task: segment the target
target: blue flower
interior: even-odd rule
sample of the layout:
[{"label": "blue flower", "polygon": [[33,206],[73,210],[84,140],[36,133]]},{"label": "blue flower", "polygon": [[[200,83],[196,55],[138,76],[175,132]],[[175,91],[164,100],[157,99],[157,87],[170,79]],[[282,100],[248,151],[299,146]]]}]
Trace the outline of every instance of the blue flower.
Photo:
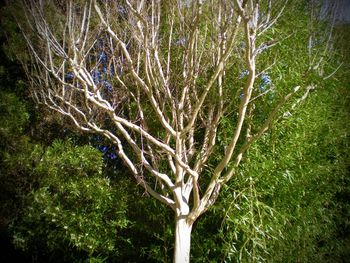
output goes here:
[{"label": "blue flower", "polygon": [[240,99],[243,99],[244,95],[244,93],[242,91],[239,96]]},{"label": "blue flower", "polygon": [[113,153],[112,152],[109,156],[109,157],[111,160],[115,160],[117,157],[117,155]]},{"label": "blue flower", "polygon": [[184,37],[181,38],[177,40],[176,40],[174,44],[178,46],[185,46],[185,45],[187,41],[188,40]]},{"label": "blue flower", "polygon": [[107,56],[105,52],[103,51],[102,51],[99,56],[99,60],[98,61],[103,64],[105,64],[107,61]]},{"label": "blue flower", "polygon": [[111,64],[109,71],[109,72],[113,77],[115,69],[114,68],[114,64]]},{"label": "blue flower", "polygon": [[117,11],[122,17],[123,15],[123,17],[127,15],[128,11],[127,10],[124,6],[118,6]]},{"label": "blue flower", "polygon": [[260,77],[261,81],[261,84],[259,85],[259,89],[262,93],[263,92],[266,90],[266,87],[271,85],[272,83],[272,81],[269,75],[265,73],[263,73]]},{"label": "blue flower", "polygon": [[266,91],[266,87],[265,89],[266,86],[262,84],[259,85],[259,90],[262,92]]},{"label": "blue flower", "polygon": [[103,85],[110,93],[113,89],[113,88],[111,84],[106,80],[103,81]]},{"label": "blue flower", "polygon": [[101,79],[101,72],[100,72],[96,70],[95,70],[91,72],[92,77],[95,84],[98,84]]},{"label": "blue flower", "polygon": [[107,150],[107,146],[101,146],[100,149],[103,153],[106,153],[108,149]]},{"label": "blue flower", "polygon": [[239,78],[240,79],[241,79],[246,76],[248,76],[249,72],[247,69],[245,70],[244,71],[240,73]]},{"label": "blue flower", "polygon": [[65,77],[65,81],[71,80],[75,77],[74,76],[73,72],[70,72],[66,73]]},{"label": "blue flower", "polygon": [[191,0],[183,0],[183,3],[184,7],[189,8],[191,5]]},{"label": "blue flower", "polygon": [[260,78],[261,78],[262,81],[264,85],[268,85],[272,83],[271,79],[268,74],[263,73]]}]

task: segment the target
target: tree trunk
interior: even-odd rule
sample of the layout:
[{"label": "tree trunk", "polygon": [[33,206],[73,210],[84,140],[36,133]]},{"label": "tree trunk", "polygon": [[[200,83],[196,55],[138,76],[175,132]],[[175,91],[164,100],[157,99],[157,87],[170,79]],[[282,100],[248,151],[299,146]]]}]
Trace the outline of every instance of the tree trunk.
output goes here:
[{"label": "tree trunk", "polygon": [[174,263],[189,263],[190,261],[190,253],[191,239],[191,235],[192,225],[190,225],[186,222],[186,218],[184,217],[176,217],[175,239],[174,259]]}]

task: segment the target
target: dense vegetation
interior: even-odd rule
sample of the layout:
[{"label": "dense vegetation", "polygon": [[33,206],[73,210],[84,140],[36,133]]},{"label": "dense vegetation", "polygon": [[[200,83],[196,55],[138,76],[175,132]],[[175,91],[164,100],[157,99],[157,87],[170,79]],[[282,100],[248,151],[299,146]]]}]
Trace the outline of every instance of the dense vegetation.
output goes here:
[{"label": "dense vegetation", "polygon": [[[111,146],[100,138],[90,134],[81,134],[41,107],[33,104],[28,97],[26,81],[19,65],[2,51],[0,73],[0,165],[1,169],[0,204],[0,226],[5,245],[13,244],[16,250],[9,250],[3,262],[11,261],[17,251],[23,251],[19,260],[29,262],[171,262],[173,246],[172,214],[168,209],[151,198],[131,181],[131,177],[111,152]],[[192,253],[192,262],[348,262],[350,247],[350,208],[348,201],[350,196],[349,129],[349,69],[349,27],[337,27],[334,42],[334,60],[325,70],[333,71],[342,61],[342,65],[334,75],[327,79],[294,75],[293,67],[302,67],[302,60],[293,59],[299,54],[306,57],[306,50],[296,49],[290,50],[292,42],[280,46],[279,53],[289,53],[291,66],[279,65],[269,74],[277,86],[278,81],[290,84],[300,80],[317,82],[318,88],[298,109],[287,115],[251,149],[244,163],[242,171],[223,191],[216,204],[194,227]],[[229,117],[223,121],[228,134],[231,130]],[[225,140],[225,132],[220,135],[219,143]],[[264,119],[264,109],[262,109],[258,117]],[[278,80],[279,73],[287,76]],[[5,42],[5,31],[0,35]]]}]

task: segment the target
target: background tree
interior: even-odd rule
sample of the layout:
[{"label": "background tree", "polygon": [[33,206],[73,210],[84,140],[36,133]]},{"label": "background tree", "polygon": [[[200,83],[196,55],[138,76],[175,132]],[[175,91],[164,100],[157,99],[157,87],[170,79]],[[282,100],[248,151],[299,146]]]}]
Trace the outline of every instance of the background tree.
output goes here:
[{"label": "background tree", "polygon": [[14,242],[16,246],[26,250],[31,250],[35,252],[43,252],[47,255],[50,262],[54,261],[57,256],[66,262],[80,258],[70,258],[74,251],[80,251],[79,257],[83,258],[88,256],[91,260],[101,254],[108,257],[112,252],[114,257],[120,254],[117,244],[121,247],[121,243],[125,242],[119,232],[129,224],[126,215],[127,210],[126,187],[121,184],[115,188],[109,178],[102,174],[103,160],[99,151],[89,146],[74,147],[70,142],[55,141],[45,152],[39,164],[31,173],[38,178],[38,183],[24,199],[26,204],[19,217],[19,222],[15,222],[14,233]]},{"label": "background tree", "polygon": [[[349,64],[347,41],[342,40],[348,36],[349,25],[336,25],[334,29],[334,39],[329,40],[328,45],[333,47],[331,53],[325,52],[328,62],[324,69],[324,77],[320,76],[320,72],[311,73],[308,78],[298,72],[307,72],[309,48],[305,43],[310,35],[308,31],[314,31],[313,36],[312,54],[325,51],[321,39],[329,39],[322,33],[329,29],[329,24],[316,25],[305,28],[305,22],[301,23],[303,14],[295,12],[300,19],[300,23],[294,19],[293,27],[298,33],[298,41],[291,37],[274,50],[274,54],[283,52],[285,60],[271,71],[272,83],[278,87],[280,81],[293,81],[300,82],[312,80],[319,87],[298,111],[285,115],[283,123],[278,123],[251,148],[239,174],[224,190],[215,206],[199,221],[193,234],[193,260],[201,262],[215,258],[222,262],[341,262],[348,257],[348,223],[344,216],[349,213],[349,208],[343,197],[348,195],[349,178],[347,145],[349,140],[347,123],[349,98],[349,79],[347,75]],[[289,32],[291,13],[286,12],[275,29]],[[274,77],[277,72],[281,77]]]},{"label": "background tree", "polygon": [[[193,234],[193,254],[196,262],[203,262],[213,258],[222,259],[222,262],[341,262],[348,257],[348,224],[345,215],[349,213],[348,204],[343,199],[349,192],[348,162],[349,158],[346,148],[349,139],[347,134],[348,126],[344,121],[347,117],[347,106],[349,99],[348,90],[331,81],[326,84],[325,89],[319,89],[305,105],[286,120],[276,125],[271,132],[250,149],[247,160],[242,167],[243,172],[224,189],[215,206],[198,224]],[[336,77],[341,77],[340,71]]]},{"label": "background tree", "polygon": [[[32,85],[32,95],[39,101],[71,119],[80,130],[98,133],[115,144],[117,153],[147,192],[174,210],[176,219],[175,244],[175,262],[189,261],[190,235],[193,223],[214,203],[221,188],[235,175],[243,157],[252,144],[260,138],[283,112],[283,108],[290,97],[301,89],[303,94],[291,108],[304,99],[314,87],[305,81],[302,88],[293,81],[274,87],[274,98],[268,103],[265,99],[272,89],[262,90],[272,81],[266,73],[273,65],[272,59],[259,60],[269,48],[278,43],[273,27],[285,8],[287,3],[272,6],[270,1],[258,3],[253,1],[236,1],[232,3],[222,0],[217,3],[197,1],[160,3],[159,1],[143,2],[108,3],[95,1],[69,2],[65,5],[51,1],[44,2],[24,1],[27,23],[18,22],[31,52],[20,58]],[[231,130],[222,134],[223,121],[229,120]],[[267,115],[258,117],[255,113],[262,109]],[[314,70],[313,61],[306,73]],[[257,78],[261,78],[262,83],[258,86]]]}]

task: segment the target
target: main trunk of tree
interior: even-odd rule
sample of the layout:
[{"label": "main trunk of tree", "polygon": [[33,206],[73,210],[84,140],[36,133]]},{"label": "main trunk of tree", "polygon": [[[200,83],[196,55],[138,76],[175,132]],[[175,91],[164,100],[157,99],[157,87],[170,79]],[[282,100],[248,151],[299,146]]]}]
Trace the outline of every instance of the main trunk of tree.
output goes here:
[{"label": "main trunk of tree", "polygon": [[190,261],[190,254],[191,238],[191,234],[192,226],[187,223],[185,218],[177,217],[176,218],[175,239],[174,259],[174,263],[189,263]]}]

